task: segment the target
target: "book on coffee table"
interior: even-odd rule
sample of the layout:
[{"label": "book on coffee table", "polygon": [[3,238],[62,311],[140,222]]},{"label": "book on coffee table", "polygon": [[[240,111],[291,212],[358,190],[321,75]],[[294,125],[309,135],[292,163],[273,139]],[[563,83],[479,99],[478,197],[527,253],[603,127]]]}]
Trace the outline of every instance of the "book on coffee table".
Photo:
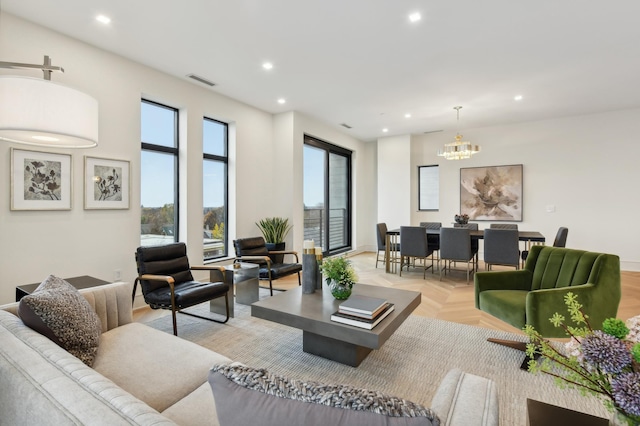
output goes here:
[{"label": "book on coffee table", "polygon": [[360,295],[352,295],[351,297],[339,305],[339,312],[343,313],[368,317],[373,318],[387,307],[387,301],[384,299]]},{"label": "book on coffee table", "polygon": [[371,330],[377,325],[385,318],[394,310],[394,305],[391,303],[387,303],[385,308],[374,318],[368,319],[347,314],[337,311],[330,316],[332,321],[353,326]]}]

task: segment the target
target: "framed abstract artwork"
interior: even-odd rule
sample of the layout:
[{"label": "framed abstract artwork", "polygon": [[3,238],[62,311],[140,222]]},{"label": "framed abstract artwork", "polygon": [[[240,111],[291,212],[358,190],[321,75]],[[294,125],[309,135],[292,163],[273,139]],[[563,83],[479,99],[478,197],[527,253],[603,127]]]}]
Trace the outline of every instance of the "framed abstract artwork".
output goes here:
[{"label": "framed abstract artwork", "polygon": [[11,210],[70,210],[72,205],[72,156],[68,154],[60,154],[11,148]]},{"label": "framed abstract artwork", "polygon": [[511,165],[484,167],[460,168],[460,213],[469,215],[470,220],[483,221],[523,221],[523,164]]},{"label": "framed abstract artwork", "polygon": [[130,161],[99,158],[85,156],[84,185],[84,209],[128,209],[130,197]]}]

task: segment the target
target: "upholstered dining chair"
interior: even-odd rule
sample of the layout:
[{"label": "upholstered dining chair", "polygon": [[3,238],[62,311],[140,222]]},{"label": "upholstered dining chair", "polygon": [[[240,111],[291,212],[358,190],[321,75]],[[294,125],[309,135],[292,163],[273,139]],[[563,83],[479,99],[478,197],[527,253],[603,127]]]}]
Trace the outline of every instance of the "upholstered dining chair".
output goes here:
[{"label": "upholstered dining chair", "polygon": [[486,270],[491,270],[491,265],[498,265],[513,266],[519,270],[520,261],[519,240],[518,230],[514,229],[502,229],[490,228],[484,230],[484,261]]},{"label": "upholstered dining chair", "polygon": [[[407,262],[407,269],[410,265],[410,259],[413,259],[415,264],[415,259],[423,259],[423,278],[426,278],[426,269],[431,268],[433,273],[434,260],[433,257],[433,249],[429,246],[426,232],[424,228],[419,226],[400,226],[400,256],[401,262],[399,275],[402,276],[402,270],[405,264],[405,259]],[[427,267],[427,258],[431,256],[431,265]]]},{"label": "upholstered dining chair", "polygon": [[[439,235],[428,234],[427,237],[429,245],[432,248],[437,260],[439,257],[439,242],[440,240]],[[439,230],[443,227],[441,222],[420,222],[420,226],[426,229],[435,230]]]},{"label": "upholstered dining chair", "polygon": [[[229,318],[229,285],[224,282],[225,268],[221,266],[190,266],[187,256],[185,243],[175,243],[166,245],[147,247],[138,247],[135,254],[138,276],[134,282],[132,297],[132,305],[134,301],[138,283],[140,283],[145,302],[153,309],[170,309],[172,313],[173,327],[173,334],[177,336],[176,312],[220,323],[226,323]],[[220,297],[225,297],[226,307],[226,317],[224,321],[220,321],[181,310]],[[201,282],[194,280],[191,270],[210,270],[210,280],[214,275],[213,271],[219,274],[220,280],[211,282]]]},{"label": "upholstered dining chair", "polygon": [[[566,247],[566,243],[568,235],[568,228],[564,227],[560,227],[557,232],[552,247]],[[529,252],[528,250],[523,250],[521,254],[522,262],[523,266],[528,256]]]},{"label": "upholstered dining chair", "polygon": [[[379,223],[376,225],[377,243],[376,268],[377,268],[381,251],[383,253],[383,257],[382,261],[386,263],[386,234],[388,230],[386,223]],[[393,242],[390,246],[390,252],[399,252],[399,244]],[[395,258],[395,256],[392,257]]]},{"label": "upholstered dining chair", "polygon": [[[233,240],[236,256],[234,262],[244,262],[255,263],[259,265],[259,280],[269,280],[269,285],[270,295],[273,296],[273,281],[283,277],[297,273],[298,279],[298,284],[301,285],[301,280],[300,273],[302,270],[302,266],[299,262],[297,251],[271,251],[267,249],[265,241],[263,237],[250,237]],[[271,255],[288,255],[293,257],[296,263],[275,263]]]},{"label": "upholstered dining chair", "polygon": [[[473,248],[469,229],[462,227],[454,227],[452,228],[444,227],[440,229],[440,249],[439,262],[440,280],[442,280],[442,272],[446,274],[447,268],[451,273],[451,262],[467,262],[467,283],[469,283],[470,273],[476,270],[477,249]],[[444,260],[444,266],[440,265]]]},{"label": "upholstered dining chair", "polygon": [[503,229],[518,230],[518,225],[516,224],[509,224],[497,223],[493,223],[491,224],[490,225],[490,229]]}]

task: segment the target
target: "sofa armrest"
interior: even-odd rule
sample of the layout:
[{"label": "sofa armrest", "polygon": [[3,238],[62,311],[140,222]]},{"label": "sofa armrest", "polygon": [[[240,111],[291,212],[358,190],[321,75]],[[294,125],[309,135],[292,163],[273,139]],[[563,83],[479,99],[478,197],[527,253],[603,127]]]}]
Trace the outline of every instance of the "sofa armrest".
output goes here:
[{"label": "sofa armrest", "polygon": [[441,420],[441,426],[499,426],[499,415],[497,391],[495,383],[489,379],[466,373],[458,369],[451,369],[441,383],[431,403],[431,407]]},{"label": "sofa armrest", "polygon": [[474,274],[475,294],[475,305],[479,310],[479,295],[482,291],[493,290],[531,290],[532,274],[530,270],[524,270],[503,271],[495,272],[478,272]]}]

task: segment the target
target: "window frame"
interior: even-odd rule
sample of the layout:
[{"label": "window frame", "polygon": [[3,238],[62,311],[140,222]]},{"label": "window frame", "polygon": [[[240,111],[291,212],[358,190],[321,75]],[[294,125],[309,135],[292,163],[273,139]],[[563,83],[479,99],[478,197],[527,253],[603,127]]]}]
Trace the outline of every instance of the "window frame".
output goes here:
[{"label": "window frame", "polygon": [[353,221],[353,185],[352,178],[353,174],[352,167],[352,159],[353,151],[333,144],[319,139],[315,137],[305,134],[303,141],[304,144],[325,151],[325,160],[324,203],[326,211],[329,212],[331,208],[329,191],[330,185],[330,155],[335,154],[345,157],[347,164],[347,203],[346,244],[337,248],[331,249],[329,242],[330,240],[330,230],[329,226],[330,214],[325,214],[323,226],[327,230],[325,234],[325,241],[322,241],[323,255],[328,256],[343,253],[351,250],[353,245],[352,237]]},{"label": "window frame", "polygon": [[141,151],[147,151],[155,153],[169,154],[173,155],[174,163],[174,243],[179,241],[179,234],[180,225],[179,218],[180,218],[179,211],[179,175],[179,148],[180,144],[179,133],[179,109],[163,104],[142,98],[141,102],[172,111],[174,115],[174,120],[173,139],[175,142],[175,147],[170,147],[151,143],[143,141],[141,135]]},{"label": "window frame", "polygon": [[[212,154],[204,152],[204,139],[203,142],[203,161],[216,161],[224,164],[224,176],[225,180],[224,185],[224,215],[225,219],[224,228],[224,253],[218,256],[205,258],[203,249],[203,262],[211,262],[219,259],[228,257],[229,250],[228,239],[229,231],[228,227],[229,211],[229,160],[228,156],[229,150],[229,124],[221,121],[204,116],[203,119],[203,126],[206,121],[214,122],[223,125],[224,129],[224,155]],[[203,210],[204,208],[204,197],[203,199]],[[203,193],[204,191],[204,181],[203,183]]]}]

